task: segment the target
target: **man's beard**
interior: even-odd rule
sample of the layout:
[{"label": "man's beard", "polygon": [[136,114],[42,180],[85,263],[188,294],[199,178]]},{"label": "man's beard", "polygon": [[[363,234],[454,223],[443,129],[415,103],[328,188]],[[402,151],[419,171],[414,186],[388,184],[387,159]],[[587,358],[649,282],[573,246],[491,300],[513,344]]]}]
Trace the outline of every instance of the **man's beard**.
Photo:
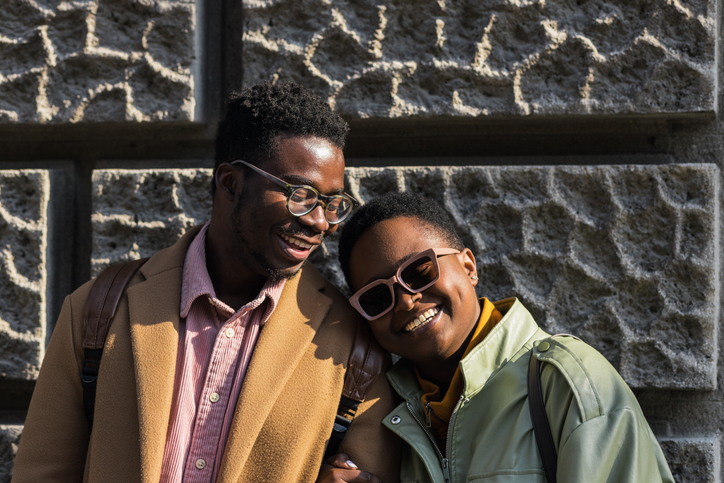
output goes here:
[{"label": "man's beard", "polygon": [[[264,255],[258,251],[251,249],[249,244],[241,229],[245,223],[242,218],[243,206],[245,202],[247,192],[243,192],[232,212],[231,218],[232,228],[238,242],[240,242],[241,249],[246,250],[267,275],[271,283],[275,283],[285,279],[291,279],[298,274],[306,260],[302,264],[298,269],[292,272],[272,266],[268,259]],[[252,220],[253,231],[259,232],[258,220]],[[293,230],[286,230],[285,233],[292,234]]]},{"label": "man's beard", "polygon": [[259,252],[253,251],[251,253],[254,258],[264,270],[268,276],[271,283],[276,283],[284,279],[288,280],[294,278],[298,274],[302,267],[306,263],[306,259],[298,269],[290,273],[278,268],[272,267],[268,261]]}]

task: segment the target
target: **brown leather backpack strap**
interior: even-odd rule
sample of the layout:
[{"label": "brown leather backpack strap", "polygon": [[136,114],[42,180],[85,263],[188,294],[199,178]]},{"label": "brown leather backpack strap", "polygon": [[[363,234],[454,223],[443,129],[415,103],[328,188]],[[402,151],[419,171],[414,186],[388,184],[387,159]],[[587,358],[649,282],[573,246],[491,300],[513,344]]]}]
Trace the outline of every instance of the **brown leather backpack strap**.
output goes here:
[{"label": "brown leather backpack strap", "polygon": [[84,409],[89,426],[92,427],[97,379],[104,345],[107,337],[111,322],[114,316],[121,298],[129,281],[140,267],[148,258],[116,264],[108,267],[99,274],[92,286],[85,304],[83,313],[84,333],[83,341],[84,355],[83,365],[81,369],[81,380],[83,388]]},{"label": "brown leather backpack strap", "polygon": [[381,373],[387,354],[372,336],[369,327],[364,323],[358,322],[354,343],[349,357],[345,380],[331,436],[325,454],[325,459],[337,453],[344,437],[356,414],[359,403],[365,400],[367,392]]},{"label": "brown leather backpack strap", "polygon": [[347,397],[358,402],[364,401],[367,392],[381,372],[386,355],[385,351],[373,337],[367,324],[358,321],[354,344],[349,358],[349,362],[342,394]]},{"label": "brown leather backpack strap", "polygon": [[129,281],[140,267],[148,258],[116,264],[108,267],[100,273],[93,284],[84,308],[84,333],[83,348],[88,349],[94,349],[103,348],[107,336],[111,321],[116,311],[121,298]]}]

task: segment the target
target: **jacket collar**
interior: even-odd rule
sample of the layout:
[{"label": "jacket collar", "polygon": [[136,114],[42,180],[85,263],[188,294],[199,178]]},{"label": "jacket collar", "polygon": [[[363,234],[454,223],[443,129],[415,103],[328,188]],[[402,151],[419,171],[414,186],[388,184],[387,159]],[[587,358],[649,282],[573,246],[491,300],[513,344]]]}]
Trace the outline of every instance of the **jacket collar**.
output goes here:
[{"label": "jacket collar", "polygon": [[[509,361],[514,359],[523,347],[532,344],[531,340],[540,329],[532,316],[517,298],[511,298],[493,303],[496,307],[504,316],[487,336],[461,360],[460,367],[465,383],[463,393],[466,397],[476,393]],[[414,372],[414,367],[410,361],[403,359],[398,362],[387,374],[388,379],[399,395],[408,400],[417,400],[421,395],[421,390]]]}]

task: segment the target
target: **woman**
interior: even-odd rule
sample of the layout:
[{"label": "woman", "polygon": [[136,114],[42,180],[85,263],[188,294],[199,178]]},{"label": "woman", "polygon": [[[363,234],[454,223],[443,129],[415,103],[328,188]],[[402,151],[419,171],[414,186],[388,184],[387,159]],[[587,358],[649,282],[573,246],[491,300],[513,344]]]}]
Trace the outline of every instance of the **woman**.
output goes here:
[{"label": "woman", "polygon": [[[493,482],[546,481],[532,425],[528,400],[527,373],[531,352],[542,362],[541,384],[557,457],[557,482],[674,482],[669,468],[633,394],[610,364],[594,349],[573,337],[552,337],[539,329],[531,315],[516,298],[494,303],[476,297],[477,272],[474,254],[463,245],[448,214],[432,200],[412,194],[388,194],[365,205],[347,222],[340,241],[339,259],[353,295],[349,301],[367,320],[380,345],[402,358],[386,375],[403,401],[382,423],[408,443],[403,451],[401,482],[441,482],[488,481]],[[344,472],[346,458],[340,457],[329,462]]]}]

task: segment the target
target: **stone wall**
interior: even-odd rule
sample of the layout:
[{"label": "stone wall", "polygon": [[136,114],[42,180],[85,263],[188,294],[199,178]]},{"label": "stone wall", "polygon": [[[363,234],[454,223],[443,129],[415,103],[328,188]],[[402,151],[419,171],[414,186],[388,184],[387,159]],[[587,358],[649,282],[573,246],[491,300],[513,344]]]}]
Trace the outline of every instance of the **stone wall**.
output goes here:
[{"label": "stone wall", "polygon": [[[721,277],[719,203],[724,142],[717,39],[721,34],[719,1],[515,0],[377,0],[255,0],[214,2],[185,0],[50,2],[8,0],[0,11],[0,362],[0,482],[8,480],[35,377],[64,296],[111,262],[147,256],[176,240],[189,227],[208,218],[214,128],[225,92],[260,81],[293,79],[313,88],[353,126],[346,151],[348,190],[363,201],[386,191],[416,191],[437,199],[453,216],[467,245],[475,252],[480,272],[479,294],[493,298],[519,296],[548,331],[575,333],[604,353],[634,390],[679,482],[724,482],[721,465],[724,410],[720,353]],[[336,235],[312,258],[333,282],[345,287],[336,262]]]}]

